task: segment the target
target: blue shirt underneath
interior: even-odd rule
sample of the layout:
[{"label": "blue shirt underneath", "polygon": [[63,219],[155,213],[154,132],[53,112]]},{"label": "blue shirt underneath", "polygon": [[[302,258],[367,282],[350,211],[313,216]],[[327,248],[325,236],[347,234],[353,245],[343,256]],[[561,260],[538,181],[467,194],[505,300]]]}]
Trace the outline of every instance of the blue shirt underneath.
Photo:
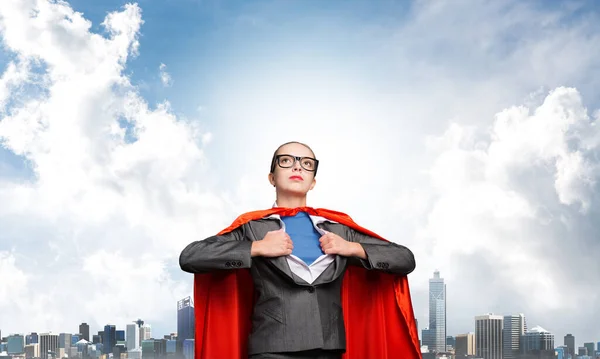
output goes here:
[{"label": "blue shirt underneath", "polygon": [[324,254],[320,247],[319,239],[321,235],[315,228],[312,221],[306,212],[300,212],[293,216],[282,216],[281,218],[285,225],[286,232],[292,239],[294,248],[293,249],[292,254],[298,257],[309,265],[315,261],[319,257]]}]

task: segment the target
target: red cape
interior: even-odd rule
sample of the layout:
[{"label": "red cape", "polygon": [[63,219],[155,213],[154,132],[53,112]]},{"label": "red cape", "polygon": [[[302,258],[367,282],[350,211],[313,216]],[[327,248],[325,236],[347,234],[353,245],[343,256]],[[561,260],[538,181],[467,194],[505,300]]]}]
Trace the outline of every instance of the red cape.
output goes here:
[{"label": "red cape", "polygon": [[[343,278],[342,289],[342,303],[347,342],[346,352],[342,359],[421,359],[417,329],[410,295],[409,286],[406,276],[394,275],[375,270],[369,271],[361,267],[348,266]],[[247,341],[251,326],[251,316],[253,304],[253,282],[248,268],[207,274],[195,274],[194,281],[195,321],[195,359],[247,359]],[[271,209],[249,212],[241,215],[228,227],[219,233],[219,235],[229,232],[250,221],[260,219],[273,214],[288,216],[302,211],[338,222],[373,237],[385,240],[378,235],[358,225],[346,214],[325,209],[315,209],[310,207],[288,208],[275,207]]]}]

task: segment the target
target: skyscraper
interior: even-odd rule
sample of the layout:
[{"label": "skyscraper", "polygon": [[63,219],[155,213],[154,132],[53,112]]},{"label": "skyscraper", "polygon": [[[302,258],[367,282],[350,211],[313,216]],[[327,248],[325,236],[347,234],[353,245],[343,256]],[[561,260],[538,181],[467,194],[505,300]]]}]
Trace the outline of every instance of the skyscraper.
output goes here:
[{"label": "skyscraper", "polygon": [[430,351],[441,352],[446,352],[446,286],[442,277],[440,279],[440,274],[438,270],[435,270],[433,278],[429,278],[429,331],[432,341]]},{"label": "skyscraper", "polygon": [[138,329],[136,324],[127,324],[126,329],[126,344],[128,351],[130,351],[136,349],[140,347],[140,333]]},{"label": "skyscraper", "polygon": [[575,357],[575,337],[571,334],[570,333],[564,336],[564,345],[567,346],[568,350],[568,353],[566,354],[569,354],[573,357]]},{"label": "skyscraper", "polygon": [[49,359],[49,354],[55,357],[58,347],[59,338],[58,334],[44,333],[39,335],[40,349],[40,357],[43,359]]},{"label": "skyscraper", "polygon": [[177,302],[177,339],[182,342],[186,339],[194,339],[195,320],[193,302],[191,297],[187,297]]},{"label": "skyscraper", "polygon": [[58,348],[61,348],[66,349],[71,347],[71,339],[72,335],[69,333],[60,333],[59,336],[59,343]]},{"label": "skyscraper", "polygon": [[[151,332],[151,326],[148,324],[143,324],[139,327],[140,339],[140,347],[142,346],[142,342],[145,340],[148,340],[152,337]],[[143,352],[143,347],[142,350]]]},{"label": "skyscraper", "polygon": [[503,323],[503,359],[514,359],[518,358],[520,351],[520,346],[521,336],[523,336],[527,330],[526,322],[524,314],[520,314],[516,315],[512,315],[504,316]]},{"label": "skyscraper", "polygon": [[112,353],[113,349],[113,348],[116,344],[116,329],[115,325],[105,325],[103,333],[102,344],[103,342],[103,353],[106,354]]},{"label": "skyscraper", "polygon": [[89,330],[89,325],[86,323],[81,323],[79,326],[79,332],[77,333],[81,334],[81,338],[85,339],[86,341],[90,341]]},{"label": "skyscraper", "polygon": [[588,355],[593,357],[594,359],[595,357],[594,353],[595,355],[594,343],[592,342],[587,342],[589,343],[584,343],[584,345],[583,346],[587,348],[588,354]]},{"label": "skyscraper", "polygon": [[502,339],[503,317],[499,315],[487,314],[488,315],[476,316],[475,319],[475,339],[476,355],[485,359],[502,359]]}]

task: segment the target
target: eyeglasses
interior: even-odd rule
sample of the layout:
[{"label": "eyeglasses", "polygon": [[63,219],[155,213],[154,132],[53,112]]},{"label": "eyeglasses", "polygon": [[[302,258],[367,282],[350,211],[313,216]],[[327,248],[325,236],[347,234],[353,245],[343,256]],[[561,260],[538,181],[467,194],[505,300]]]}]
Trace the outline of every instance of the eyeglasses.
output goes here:
[{"label": "eyeglasses", "polygon": [[317,170],[319,161],[317,159],[309,157],[303,157],[295,156],[287,154],[281,154],[276,156],[273,160],[271,168],[271,172],[273,172],[275,168],[275,164],[279,165],[282,168],[292,168],[298,160],[301,167],[305,170],[311,172],[315,172],[315,176]]}]

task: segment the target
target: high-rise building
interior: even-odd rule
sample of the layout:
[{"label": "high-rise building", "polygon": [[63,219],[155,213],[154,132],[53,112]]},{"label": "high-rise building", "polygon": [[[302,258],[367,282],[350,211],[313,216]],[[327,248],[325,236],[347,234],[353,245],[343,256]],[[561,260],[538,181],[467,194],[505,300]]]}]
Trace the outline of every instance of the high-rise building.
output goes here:
[{"label": "high-rise building", "polygon": [[447,336],[446,341],[446,346],[447,350],[450,350],[455,348],[455,341],[456,341],[455,337],[451,336]]},{"label": "high-rise building", "polygon": [[85,341],[90,341],[89,329],[89,325],[86,323],[82,323],[79,325],[79,329],[78,333],[81,334],[81,338],[87,340]]},{"label": "high-rise building", "polygon": [[8,336],[7,341],[7,350],[6,350],[8,355],[15,354],[22,354],[24,353],[25,343],[25,339],[23,335],[15,334]]},{"label": "high-rise building", "polygon": [[429,279],[429,330],[433,341],[431,346],[429,347],[430,351],[439,352],[446,352],[446,286],[444,283],[444,279],[440,277],[440,272],[436,270],[433,277]]},{"label": "high-rise building", "polygon": [[554,339],[554,335],[548,331],[539,326],[537,326],[526,332],[523,338],[523,345],[522,352],[529,357],[534,357],[540,359],[551,358],[555,358]]},{"label": "high-rise building", "polygon": [[569,349],[565,346],[560,346],[556,348],[555,349],[556,359],[567,359],[566,354],[568,350]]},{"label": "high-rise building", "polygon": [[177,338],[179,341],[183,341],[186,339],[194,339],[195,325],[194,309],[193,302],[190,296],[185,298],[177,302]]},{"label": "high-rise building", "polygon": [[39,335],[40,353],[40,358],[43,359],[55,358],[58,350],[59,338],[58,334],[47,333],[43,333]]},{"label": "high-rise building", "polygon": [[514,359],[518,358],[521,350],[520,345],[521,338],[527,330],[526,320],[524,314],[520,314],[516,315],[512,315],[504,316],[503,323],[503,359]]},{"label": "high-rise building", "polygon": [[[33,332],[26,336],[26,345],[30,344],[34,344],[39,343],[39,337],[37,333],[35,332]],[[39,349],[38,350],[39,352]]]},{"label": "high-rise building", "polygon": [[142,358],[148,359],[152,359],[156,357],[155,348],[155,340],[151,339],[146,339],[148,340],[142,340],[141,345],[142,354]]},{"label": "high-rise building", "polygon": [[586,344],[585,342],[583,346],[587,348],[588,355],[593,357],[594,359],[595,357],[594,343],[592,342],[587,342]]},{"label": "high-rise building", "polygon": [[461,334],[456,336],[455,341],[455,357],[458,358],[468,356],[473,356],[476,354],[475,349],[475,333],[467,333],[465,334]]},{"label": "high-rise building", "polygon": [[38,343],[35,343],[31,344],[25,345],[25,358],[27,359],[40,358],[40,344]]},{"label": "high-rise building", "polygon": [[185,339],[183,343],[183,354],[185,359],[194,359],[194,343],[195,343],[194,339]]},{"label": "high-rise building", "polygon": [[113,352],[113,348],[116,344],[116,329],[115,325],[110,325],[106,324],[104,328],[103,339],[102,338],[103,346],[103,352],[104,354],[108,354]]},{"label": "high-rise building", "polygon": [[570,333],[564,336],[564,345],[567,346],[569,355],[574,358],[575,356],[575,337],[571,334]]},{"label": "high-rise building", "polygon": [[136,349],[140,348],[140,332],[136,324],[127,324],[126,329],[126,344],[128,351],[133,351],[131,350]]},{"label": "high-rise building", "polygon": [[502,339],[503,317],[499,315],[487,314],[488,315],[476,316],[475,319],[475,339],[476,355],[484,359],[502,359],[502,346],[503,344]]},{"label": "high-rise building", "polygon": [[[144,324],[139,327],[140,337],[140,346],[142,346],[142,342],[145,340],[148,340],[152,338],[151,330],[151,326],[148,324]],[[142,357],[144,352],[143,348],[142,347]]]},{"label": "high-rise building", "polygon": [[59,336],[59,344],[58,348],[64,348],[62,349],[69,348],[70,348],[72,340],[72,335],[69,333],[60,333]]},{"label": "high-rise building", "polygon": [[79,342],[82,338],[83,339],[81,334],[77,333],[79,334],[72,334],[71,337],[71,346],[75,346],[75,344]]},{"label": "high-rise building", "polygon": [[166,352],[167,358],[174,358],[176,354],[177,345],[177,341],[175,340],[169,339],[167,340],[166,341]]},{"label": "high-rise building", "polygon": [[116,330],[116,343],[123,342],[125,342],[125,331],[123,330]]},{"label": "high-rise building", "polygon": [[422,331],[422,345],[428,347],[428,351],[429,349],[430,351],[434,344],[434,338],[432,332],[429,328],[424,328]]}]

